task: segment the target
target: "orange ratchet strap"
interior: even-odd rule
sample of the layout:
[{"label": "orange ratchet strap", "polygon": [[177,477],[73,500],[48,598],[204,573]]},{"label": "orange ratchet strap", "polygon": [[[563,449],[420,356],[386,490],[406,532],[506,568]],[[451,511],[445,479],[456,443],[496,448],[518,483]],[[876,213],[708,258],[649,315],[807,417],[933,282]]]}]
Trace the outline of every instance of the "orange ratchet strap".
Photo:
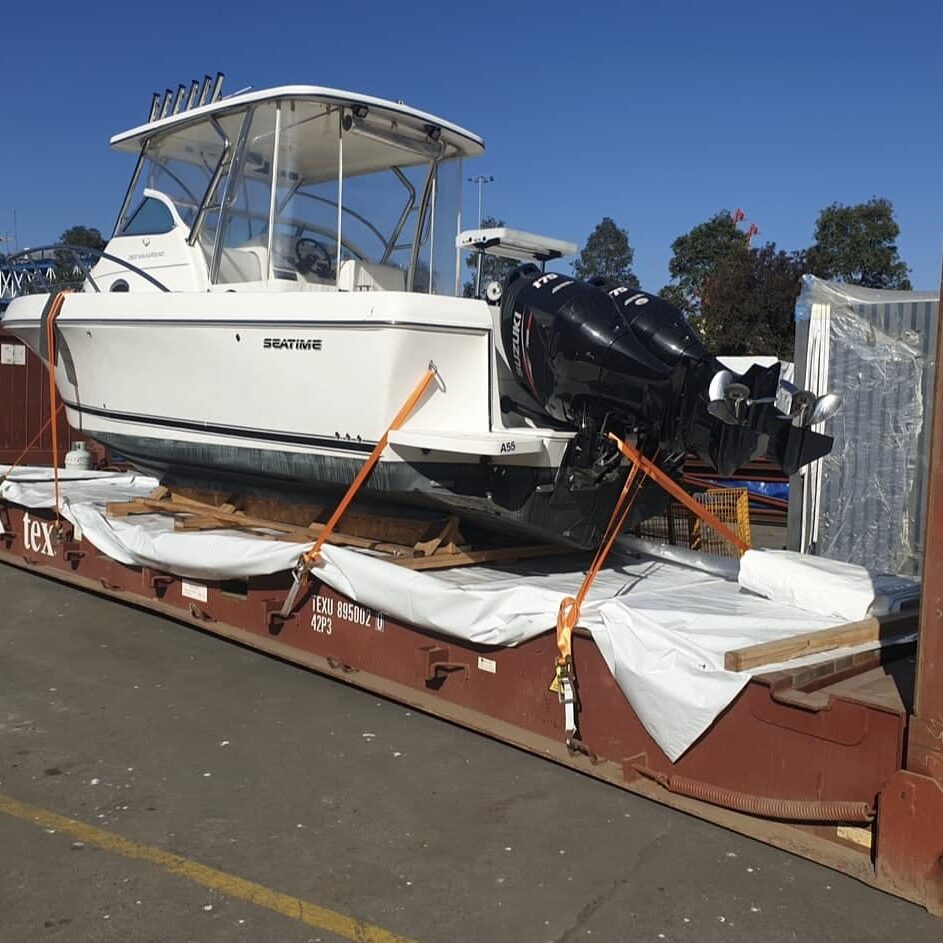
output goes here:
[{"label": "orange ratchet strap", "polygon": [[59,414],[64,407],[62,403],[60,402],[38,432],[15,460],[0,477],[0,485],[4,482],[29,452],[37,444],[52,422],[58,419]]},{"label": "orange ratchet strap", "polygon": [[54,409],[57,397],[57,391],[55,376],[57,353],[55,341],[56,337],[56,320],[62,309],[66,292],[59,292],[52,300],[46,322],[46,341],[47,367],[52,448],[52,461],[54,480],[55,504],[55,511],[57,526],[61,528],[60,505],[59,456],[58,423],[52,420],[57,413]]},{"label": "orange ratchet strap", "polygon": [[389,433],[400,428],[413,411],[437,373],[435,366],[431,361],[427,371],[386,430],[361,468],[318,537],[313,547],[302,556],[305,564],[318,563],[322,546],[328,539],[362,485],[369,476],[387,445]]},{"label": "orange ratchet strap", "polygon": [[400,428],[413,412],[437,374],[437,369],[434,363],[430,361],[428,368],[419,382],[379,440],[359,471],[322,530],[312,548],[302,555],[294,572],[294,581],[280,612],[280,618],[287,618],[291,615],[303,583],[310,572],[311,567],[319,562],[321,550],[361,487],[368,478],[388,443],[389,433]]},{"label": "orange ratchet strap", "polygon": [[[615,540],[622,529],[634,503],[649,477],[704,522],[731,543],[743,554],[750,546],[725,525],[712,513],[693,499],[687,491],[634,446],[627,443],[610,433],[608,437],[631,464],[631,468],[592,564],[586,573],[576,597],[567,597],[561,602],[557,616],[556,637],[558,653],[555,674],[551,687],[563,704],[567,746],[585,752],[577,733],[577,711],[576,678],[572,660],[572,633],[579,620],[581,607]],[[638,478],[638,484],[634,492],[630,491]]]},{"label": "orange ratchet strap", "polygon": [[615,539],[621,530],[636,499],[644,483],[644,476],[635,492],[630,496],[630,491],[639,473],[639,466],[633,463],[619,498],[616,503],[592,564],[586,573],[576,597],[567,597],[562,601],[558,612],[557,629],[558,665],[565,662],[571,658],[571,641],[572,631],[579,619],[581,607],[595,579],[602,567]]},{"label": "orange ratchet strap", "polygon": [[616,538],[621,531],[635,502],[645,483],[646,473],[639,478],[640,464],[633,463],[612,513],[593,561],[586,573],[576,597],[567,597],[562,600],[558,612],[556,631],[558,654],[555,669],[555,675],[549,690],[556,692],[564,709],[565,740],[570,749],[586,752],[578,736],[576,678],[572,660],[572,633],[579,620],[581,607]]},{"label": "orange ratchet strap", "polygon": [[691,495],[679,484],[650,460],[644,457],[637,449],[610,433],[609,437],[617,446],[622,454],[631,462],[638,464],[660,486],[695,515],[712,528],[740,551],[741,555],[751,546],[719,520],[713,513],[693,499]]}]

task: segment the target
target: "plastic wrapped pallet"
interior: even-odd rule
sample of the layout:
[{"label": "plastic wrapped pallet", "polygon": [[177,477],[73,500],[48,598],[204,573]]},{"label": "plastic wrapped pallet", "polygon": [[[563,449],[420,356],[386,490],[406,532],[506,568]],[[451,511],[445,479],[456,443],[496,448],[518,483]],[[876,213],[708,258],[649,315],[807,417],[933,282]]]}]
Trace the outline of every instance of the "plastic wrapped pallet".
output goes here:
[{"label": "plastic wrapped pallet", "polygon": [[795,475],[790,486],[789,548],[892,573],[916,575],[921,568],[930,411],[932,405],[933,359],[938,313],[937,294],[864,289],[805,276],[796,309],[796,384],[820,393],[833,390],[843,397],[843,408],[826,429],[836,440],[831,454]]}]

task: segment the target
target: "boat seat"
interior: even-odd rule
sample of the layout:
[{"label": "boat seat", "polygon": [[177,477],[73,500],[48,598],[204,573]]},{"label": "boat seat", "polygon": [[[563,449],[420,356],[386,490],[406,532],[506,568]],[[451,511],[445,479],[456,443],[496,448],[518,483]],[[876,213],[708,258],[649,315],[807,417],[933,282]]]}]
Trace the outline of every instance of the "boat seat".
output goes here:
[{"label": "boat seat", "polygon": [[343,262],[339,269],[338,288],[343,291],[374,291],[378,290],[397,291],[405,291],[405,272],[399,267],[360,261],[352,259]]},{"label": "boat seat", "polygon": [[253,282],[261,282],[267,270],[268,265],[266,248],[261,246],[243,246],[236,248],[224,248],[221,255],[218,281],[226,283]]}]

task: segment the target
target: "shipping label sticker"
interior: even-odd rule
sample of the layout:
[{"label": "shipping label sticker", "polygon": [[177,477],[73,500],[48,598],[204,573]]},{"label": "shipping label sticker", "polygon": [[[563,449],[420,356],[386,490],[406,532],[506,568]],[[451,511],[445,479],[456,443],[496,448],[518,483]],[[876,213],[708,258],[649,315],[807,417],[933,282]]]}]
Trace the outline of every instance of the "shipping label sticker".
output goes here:
[{"label": "shipping label sticker", "polygon": [[183,580],[181,586],[181,593],[183,597],[204,603],[208,601],[208,591],[206,585],[190,582]]},{"label": "shipping label sticker", "polygon": [[15,344],[5,343],[0,345],[0,365],[26,366],[26,347],[21,344]]}]

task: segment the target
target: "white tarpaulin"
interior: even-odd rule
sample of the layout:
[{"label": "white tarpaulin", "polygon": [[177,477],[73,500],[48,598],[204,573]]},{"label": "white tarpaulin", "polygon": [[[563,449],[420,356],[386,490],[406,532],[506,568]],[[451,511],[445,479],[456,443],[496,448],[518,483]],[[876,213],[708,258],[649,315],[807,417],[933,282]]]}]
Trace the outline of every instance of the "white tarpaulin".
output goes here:
[{"label": "white tarpaulin", "polygon": [[[843,576],[832,571],[821,578],[816,568],[764,566],[785,556],[771,552],[749,552],[750,592],[736,581],[736,564],[726,561],[687,567],[685,551],[670,551],[664,556],[629,552],[640,544],[627,541],[599,576],[583,608],[580,624],[591,632],[609,668],[647,730],[673,761],[686,751],[749,680],[750,674],[725,671],[724,654],[729,650],[834,625],[864,616],[875,595],[867,598],[868,575],[858,567],[843,575],[857,590],[840,594]],[[503,568],[481,567],[426,573],[412,571],[365,552],[327,545],[316,577],[356,602],[413,625],[485,645],[512,646],[553,629],[561,599],[576,592],[582,580],[587,555],[522,562]],[[144,496],[156,486],[155,480],[137,475],[98,475],[83,473],[62,482],[62,513],[97,548],[118,561],[199,579],[244,578],[291,569],[304,549],[301,544],[259,539],[237,532],[174,532],[172,519],[161,514],[109,519],[104,504]],[[0,498],[28,507],[54,507],[54,497],[48,469],[21,469],[0,485]],[[799,571],[800,593],[783,574]],[[839,594],[843,599],[840,614],[831,603]]]},{"label": "white tarpaulin", "polygon": [[857,565],[794,552],[768,552],[748,551],[740,560],[739,583],[745,589],[807,611],[815,611],[849,622],[860,620],[868,614],[881,615],[892,611],[898,598],[912,596],[916,585],[913,580],[891,574],[873,574]]}]

